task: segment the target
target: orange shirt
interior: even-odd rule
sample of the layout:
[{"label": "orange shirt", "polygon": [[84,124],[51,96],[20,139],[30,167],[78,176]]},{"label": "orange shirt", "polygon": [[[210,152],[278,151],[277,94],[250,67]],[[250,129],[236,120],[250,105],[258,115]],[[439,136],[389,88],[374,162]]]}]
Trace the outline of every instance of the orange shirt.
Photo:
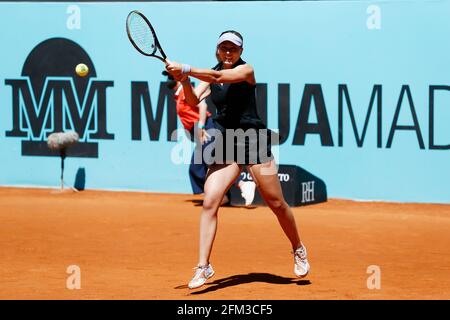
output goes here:
[{"label": "orange shirt", "polygon": [[[183,125],[186,130],[191,130],[196,122],[198,122],[200,117],[199,112],[199,108],[190,106],[185,100],[184,92],[182,86],[180,86],[174,95],[176,100],[176,107],[177,113]],[[207,110],[207,117],[212,116]]]}]

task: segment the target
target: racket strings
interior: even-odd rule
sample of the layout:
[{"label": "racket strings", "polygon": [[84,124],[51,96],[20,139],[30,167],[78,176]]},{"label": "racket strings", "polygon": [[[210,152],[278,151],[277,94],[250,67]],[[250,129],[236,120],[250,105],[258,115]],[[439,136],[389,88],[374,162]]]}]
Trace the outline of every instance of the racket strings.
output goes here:
[{"label": "racket strings", "polygon": [[135,15],[130,16],[129,23],[129,27],[130,35],[135,44],[139,47],[139,49],[148,54],[152,54],[155,52],[156,48],[155,44],[155,40],[150,28],[145,20],[138,14],[133,14]]}]

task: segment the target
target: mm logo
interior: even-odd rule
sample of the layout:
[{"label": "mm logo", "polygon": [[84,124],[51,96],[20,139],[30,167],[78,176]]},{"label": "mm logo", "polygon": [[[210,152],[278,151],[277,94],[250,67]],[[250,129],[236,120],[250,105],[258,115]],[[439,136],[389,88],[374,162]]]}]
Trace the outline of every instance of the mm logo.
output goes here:
[{"label": "mm logo", "polygon": [[[92,61],[84,49],[76,43],[70,40],[62,38],[51,38],[40,43],[30,52],[23,66],[21,78],[17,79],[6,79],[4,83],[12,88],[12,129],[6,132],[7,137],[22,138],[22,156],[60,156],[57,152],[49,150],[46,141],[48,136],[53,132],[70,131],[76,131],[80,137],[80,142],[67,150],[67,156],[98,158],[98,144],[96,140],[108,139],[113,140],[115,135],[107,132],[106,102],[106,89],[113,86],[113,81],[97,81],[92,79],[97,77],[96,71]],[[75,66],[81,62],[86,64],[91,72],[85,77],[78,77],[75,72]]]}]

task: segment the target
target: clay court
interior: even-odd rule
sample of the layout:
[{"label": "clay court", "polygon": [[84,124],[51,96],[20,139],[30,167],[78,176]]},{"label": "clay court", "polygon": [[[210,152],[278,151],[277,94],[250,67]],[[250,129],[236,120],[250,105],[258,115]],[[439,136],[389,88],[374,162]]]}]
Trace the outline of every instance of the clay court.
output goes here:
[{"label": "clay court", "polygon": [[[198,220],[201,207],[201,197],[183,194],[165,194],[91,191],[60,193],[47,189],[0,188],[0,237],[1,241],[0,262],[0,299],[261,299],[448,299],[450,295],[450,205],[424,204],[405,204],[332,200],[322,204],[293,208],[303,241],[307,244],[312,270],[307,278],[298,281],[293,275],[293,262],[288,242],[271,211],[264,207],[253,208],[223,207],[219,213],[219,228],[211,260],[217,274],[203,287],[192,292],[186,287],[197,261]],[[69,265],[78,265],[81,271],[81,289],[66,289],[67,269]],[[367,268],[372,265],[379,266],[381,271],[381,289],[367,289]]]}]

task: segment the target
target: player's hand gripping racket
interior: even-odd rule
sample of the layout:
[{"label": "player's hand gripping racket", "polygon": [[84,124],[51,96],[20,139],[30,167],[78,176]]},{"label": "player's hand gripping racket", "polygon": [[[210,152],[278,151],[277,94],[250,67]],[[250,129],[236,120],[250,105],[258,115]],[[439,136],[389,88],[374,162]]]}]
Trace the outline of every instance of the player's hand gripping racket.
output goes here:
[{"label": "player's hand gripping racket", "polygon": [[[167,57],[160,45],[153,27],[147,18],[141,13],[137,11],[133,11],[128,14],[126,22],[126,29],[128,37],[130,41],[137,51],[144,55],[157,58],[167,64]],[[160,55],[156,54],[159,50]]]}]

